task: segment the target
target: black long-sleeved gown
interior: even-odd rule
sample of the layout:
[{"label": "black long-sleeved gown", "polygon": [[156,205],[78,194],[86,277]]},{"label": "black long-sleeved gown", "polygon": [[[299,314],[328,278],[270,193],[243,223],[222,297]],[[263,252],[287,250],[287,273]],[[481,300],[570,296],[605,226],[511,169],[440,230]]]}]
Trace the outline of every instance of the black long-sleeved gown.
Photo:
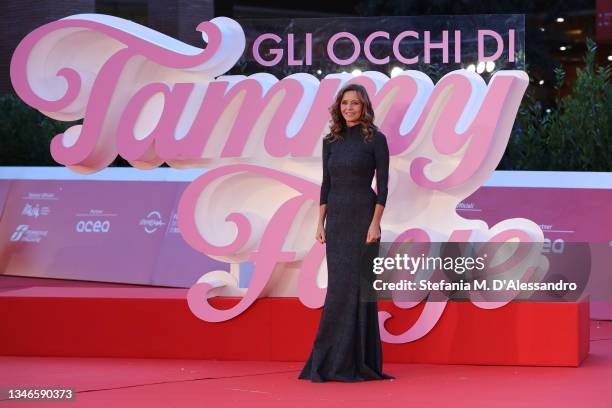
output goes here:
[{"label": "black long-sleeved gown", "polygon": [[[362,137],[362,124],[343,129],[341,139],[334,142],[323,141],[323,178],[321,189],[320,204],[327,204],[327,213],[325,226],[328,279],[327,292],[319,327],[312,351],[299,377],[315,382],[332,381],[352,382],[392,378],[382,372],[382,351],[378,323],[377,303],[372,300],[372,293],[363,293],[369,288],[359,283],[364,270],[371,274],[372,259],[378,252],[378,243],[366,244],[367,232],[373,216],[376,204],[386,205],[389,162],[389,152],[385,136],[376,130],[373,139],[367,142]],[[371,183],[376,172],[377,194],[372,190]]]}]

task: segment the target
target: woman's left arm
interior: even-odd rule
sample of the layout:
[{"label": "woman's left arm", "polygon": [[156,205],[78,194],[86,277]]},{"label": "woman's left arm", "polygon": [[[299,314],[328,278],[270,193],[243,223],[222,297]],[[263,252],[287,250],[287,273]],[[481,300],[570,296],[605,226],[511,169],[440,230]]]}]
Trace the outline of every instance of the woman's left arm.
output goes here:
[{"label": "woman's left arm", "polygon": [[369,228],[366,242],[369,243],[380,240],[380,224],[386,203],[388,190],[389,156],[389,151],[386,138],[382,133],[378,132],[374,136],[374,150],[376,165],[376,176],[377,202],[372,220]]}]

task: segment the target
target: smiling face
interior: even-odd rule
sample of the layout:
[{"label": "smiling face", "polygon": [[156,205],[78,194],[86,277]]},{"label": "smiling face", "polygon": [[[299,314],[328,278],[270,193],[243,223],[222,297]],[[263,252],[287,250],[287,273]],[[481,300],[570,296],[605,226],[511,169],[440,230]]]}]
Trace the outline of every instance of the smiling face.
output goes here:
[{"label": "smiling face", "polygon": [[357,92],[352,90],[344,93],[340,105],[341,113],[348,127],[358,124],[360,120],[362,114],[363,108],[363,104]]}]

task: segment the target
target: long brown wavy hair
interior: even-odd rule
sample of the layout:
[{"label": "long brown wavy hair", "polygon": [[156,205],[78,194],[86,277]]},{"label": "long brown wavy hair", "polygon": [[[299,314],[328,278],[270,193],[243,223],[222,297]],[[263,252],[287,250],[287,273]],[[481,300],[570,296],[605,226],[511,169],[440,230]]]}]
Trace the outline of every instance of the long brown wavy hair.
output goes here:
[{"label": "long brown wavy hair", "polygon": [[331,117],[330,122],[330,134],[326,137],[326,141],[333,142],[341,138],[341,132],[347,127],[346,122],[341,112],[341,102],[345,93],[349,91],[355,91],[362,104],[362,112],[358,123],[362,125],[362,134],[364,141],[368,142],[372,140],[374,133],[377,128],[374,124],[374,113],[371,102],[366,90],[362,85],[354,84],[349,84],[339,91],[333,104],[329,109]]}]

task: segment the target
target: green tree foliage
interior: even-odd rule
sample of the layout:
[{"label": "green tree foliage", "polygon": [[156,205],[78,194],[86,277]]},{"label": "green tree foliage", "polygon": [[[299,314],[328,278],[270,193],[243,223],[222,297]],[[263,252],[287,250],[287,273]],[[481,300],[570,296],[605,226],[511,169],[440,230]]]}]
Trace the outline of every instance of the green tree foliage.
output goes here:
[{"label": "green tree foliage", "polygon": [[0,98],[0,164],[7,166],[54,166],[58,164],[52,159],[49,149],[51,140],[55,135],[63,132],[73,124],[50,119],[24,103],[15,94],[6,94]]},{"label": "green tree foliage", "polygon": [[519,110],[511,138],[499,168],[507,170],[612,171],[612,138],[611,134],[612,120],[612,85],[610,81],[611,67],[595,66],[596,44],[587,38],[587,51],[584,59],[586,67],[577,69],[577,79],[573,82],[571,92],[561,98],[560,92],[566,73],[560,68],[555,70],[557,95],[556,106],[547,112],[538,101],[534,99],[531,90],[528,91]]},{"label": "green tree foliage", "polygon": [[[82,121],[70,122],[57,121],[49,118],[37,110],[30,107],[14,94],[7,94],[0,97],[0,165],[5,166],[58,166],[59,164],[54,161],[50,153],[50,142],[55,135],[62,133],[68,128],[76,124],[82,123]],[[118,157],[110,166],[130,166],[124,159]]]}]

